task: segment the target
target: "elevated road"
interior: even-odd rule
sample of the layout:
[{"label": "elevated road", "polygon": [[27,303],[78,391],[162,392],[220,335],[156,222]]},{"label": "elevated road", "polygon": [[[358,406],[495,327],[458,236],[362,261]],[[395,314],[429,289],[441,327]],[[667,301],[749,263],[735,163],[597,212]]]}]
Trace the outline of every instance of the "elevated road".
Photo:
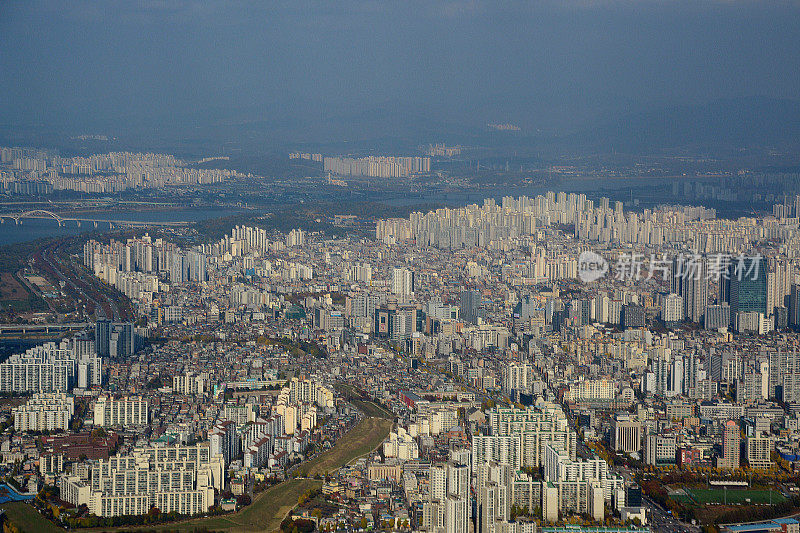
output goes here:
[{"label": "elevated road", "polygon": [[43,334],[48,334],[56,332],[73,331],[79,331],[87,328],[91,324],[87,322],[82,322],[78,323],[50,323],[28,324],[4,324],[0,325],[0,336],[5,335],[20,335]]}]

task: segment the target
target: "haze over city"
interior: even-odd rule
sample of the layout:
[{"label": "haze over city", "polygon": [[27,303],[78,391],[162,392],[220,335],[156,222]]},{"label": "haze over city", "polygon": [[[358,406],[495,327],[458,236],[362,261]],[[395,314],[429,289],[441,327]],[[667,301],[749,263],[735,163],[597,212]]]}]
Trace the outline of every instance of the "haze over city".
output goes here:
[{"label": "haze over city", "polygon": [[[777,118],[781,124],[755,124],[797,139],[797,88],[800,77],[800,7],[796,2],[572,1],[531,2],[191,2],[6,2],[0,20],[2,124],[39,132],[52,129],[121,135],[137,132],[167,132],[175,137],[224,135],[226,141],[254,129],[271,142],[356,140],[401,136],[425,137],[436,132],[467,135],[488,122],[515,122],[531,134],[561,135],[619,123],[622,116],[657,112],[678,106],[715,106],[733,128],[741,108],[754,101],[771,108],[791,102],[792,115]],[[661,128],[656,116],[650,125]]]},{"label": "haze over city", "polygon": [[0,525],[3,533],[75,531],[279,533],[354,532],[451,533],[800,533],[800,3],[793,1],[542,0],[538,1],[280,2],[153,1],[0,2]]}]

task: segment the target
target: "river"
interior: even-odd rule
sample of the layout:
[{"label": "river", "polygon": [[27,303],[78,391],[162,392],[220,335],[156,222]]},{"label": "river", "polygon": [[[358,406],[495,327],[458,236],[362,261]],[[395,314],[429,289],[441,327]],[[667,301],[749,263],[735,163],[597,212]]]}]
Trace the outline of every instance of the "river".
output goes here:
[{"label": "river", "polygon": [[[117,219],[141,222],[175,222],[180,221],[193,222],[232,215],[239,212],[231,209],[217,208],[184,208],[180,209],[163,209],[135,211],[124,211],[117,209],[74,213],[66,216],[73,216],[80,218],[103,220],[110,220]],[[5,245],[26,242],[46,237],[62,237],[71,236],[95,230],[94,225],[90,223],[83,223],[79,228],[74,221],[65,222],[60,228],[55,220],[47,219],[23,219],[20,225],[15,225],[13,221],[6,219],[0,226],[0,245]],[[98,229],[108,229],[108,225],[100,223]]]}]

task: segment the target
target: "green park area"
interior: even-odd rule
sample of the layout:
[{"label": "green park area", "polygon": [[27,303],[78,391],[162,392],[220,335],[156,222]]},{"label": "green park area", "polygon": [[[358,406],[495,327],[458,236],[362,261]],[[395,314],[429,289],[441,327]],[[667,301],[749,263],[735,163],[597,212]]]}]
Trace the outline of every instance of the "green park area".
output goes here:
[{"label": "green park area", "polygon": [[8,522],[13,525],[18,533],[48,533],[63,532],[63,530],[42,516],[34,506],[22,501],[10,502],[0,505],[0,510],[4,510]]},{"label": "green park area", "polygon": [[281,523],[285,517],[297,504],[300,496],[310,490],[320,489],[321,481],[306,479],[292,479],[269,488],[255,497],[252,504],[237,513],[223,516],[194,520],[179,524],[165,524],[158,530],[163,531],[176,530],[190,532],[204,529],[210,531],[225,531],[233,533],[264,532],[278,531]]},{"label": "green park area", "polygon": [[377,447],[388,435],[394,422],[385,418],[370,417],[361,421],[329,450],[324,452],[306,464],[300,467],[300,473],[305,477],[313,477],[333,472],[357,458],[369,453]]}]

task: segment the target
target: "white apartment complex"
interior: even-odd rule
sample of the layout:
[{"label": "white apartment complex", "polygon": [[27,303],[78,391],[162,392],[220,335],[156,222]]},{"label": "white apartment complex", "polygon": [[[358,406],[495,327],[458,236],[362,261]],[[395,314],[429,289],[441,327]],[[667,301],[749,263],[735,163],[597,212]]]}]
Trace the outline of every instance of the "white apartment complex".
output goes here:
[{"label": "white apartment complex", "polygon": [[153,446],[135,448],[130,454],[97,461],[92,464],[89,482],[85,483],[78,476],[66,476],[58,480],[62,498],[75,505],[87,504],[91,513],[101,517],[146,514],[154,505],[164,513],[175,512],[184,515],[194,515],[206,512],[214,503],[215,490],[222,490],[224,483],[224,459],[222,454],[212,455],[208,442],[195,445]]},{"label": "white apartment complex", "polygon": [[208,381],[206,376],[190,372],[182,375],[177,375],[173,377],[173,384],[172,386],[173,392],[186,395],[201,395],[208,391]]},{"label": "white apartment complex", "polygon": [[86,387],[100,383],[102,364],[102,359],[93,353],[81,353],[76,344],[71,347],[66,341],[59,346],[54,343],[49,343],[31,348],[23,353],[10,356],[7,360],[0,364],[0,393],[70,392],[74,386]]},{"label": "white apartment complex", "polygon": [[141,426],[148,424],[148,401],[139,397],[126,397],[117,399],[107,395],[102,395],[97,400],[94,407],[94,425],[102,427],[117,426]]},{"label": "white apartment complex", "polygon": [[74,398],[64,393],[35,393],[27,403],[13,409],[14,423],[15,430],[19,432],[65,430],[69,428],[69,424],[74,413]]}]

